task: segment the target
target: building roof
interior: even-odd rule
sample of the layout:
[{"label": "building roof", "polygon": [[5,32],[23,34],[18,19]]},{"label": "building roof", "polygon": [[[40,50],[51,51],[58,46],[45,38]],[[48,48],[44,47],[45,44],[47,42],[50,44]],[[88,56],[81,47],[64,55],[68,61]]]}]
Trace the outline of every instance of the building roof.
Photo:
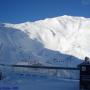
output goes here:
[{"label": "building roof", "polygon": [[85,61],[83,62],[77,66],[90,66],[90,61]]}]

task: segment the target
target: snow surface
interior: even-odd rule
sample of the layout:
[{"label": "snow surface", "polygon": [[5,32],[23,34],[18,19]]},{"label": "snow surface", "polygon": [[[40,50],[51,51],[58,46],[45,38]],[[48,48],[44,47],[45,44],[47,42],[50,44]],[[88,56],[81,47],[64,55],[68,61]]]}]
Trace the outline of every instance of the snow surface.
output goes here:
[{"label": "snow surface", "polygon": [[71,79],[62,78],[54,76],[48,75],[37,73],[32,73],[28,71],[21,71],[23,70],[19,71],[15,71],[15,68],[7,67],[0,67],[0,69],[3,68],[2,70],[3,72],[3,80],[0,81],[0,90],[79,90],[79,80]]},{"label": "snow surface", "polygon": [[79,90],[79,81],[73,80],[61,80],[53,78],[42,76],[30,75],[27,77],[23,79],[23,75],[21,79],[19,75],[19,77],[15,75],[15,76],[14,80],[13,78],[9,79],[7,80],[9,81],[5,80],[2,82],[0,82],[0,90]]},{"label": "snow surface", "polygon": [[36,64],[36,63],[40,63],[46,65],[55,65],[60,66],[75,67],[83,60],[85,56],[90,56],[90,18],[78,17],[68,16],[64,15],[59,17],[44,19],[46,20],[41,20],[33,22],[27,22],[19,24],[12,24],[8,23],[0,24],[0,63],[17,64],[32,64],[32,62]]},{"label": "snow surface", "polygon": [[5,80],[2,82],[0,82],[0,90],[79,90],[79,81],[73,80],[61,80],[54,78],[47,77],[43,76],[30,75],[27,77],[23,78],[23,75],[21,79],[20,76],[16,76],[16,74],[14,79],[12,78],[8,79],[8,80],[9,81]]}]

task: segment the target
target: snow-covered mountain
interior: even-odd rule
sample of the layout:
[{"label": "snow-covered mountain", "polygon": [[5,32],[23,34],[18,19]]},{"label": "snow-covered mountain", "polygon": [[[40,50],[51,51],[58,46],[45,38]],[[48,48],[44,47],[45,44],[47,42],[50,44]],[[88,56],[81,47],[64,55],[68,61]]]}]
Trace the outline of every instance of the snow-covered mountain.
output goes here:
[{"label": "snow-covered mountain", "polygon": [[29,64],[33,63],[36,64],[38,63],[47,65],[51,65],[68,66],[75,66],[81,62],[84,58],[86,56],[90,56],[90,18],[78,17],[69,16],[63,15],[65,16],[62,16],[54,18],[50,18],[33,22],[27,22],[19,24],[12,24],[8,23],[0,24],[0,63],[17,64],[23,63],[21,64]]}]

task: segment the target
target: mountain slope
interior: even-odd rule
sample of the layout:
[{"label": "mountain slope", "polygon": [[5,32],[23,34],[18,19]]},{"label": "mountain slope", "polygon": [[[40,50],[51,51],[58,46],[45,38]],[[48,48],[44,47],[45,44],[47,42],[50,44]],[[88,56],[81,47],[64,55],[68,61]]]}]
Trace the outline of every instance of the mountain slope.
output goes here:
[{"label": "mountain slope", "polygon": [[5,23],[0,25],[0,63],[15,63],[28,62],[28,64],[35,63],[41,63],[46,65],[50,65],[69,66],[75,66],[79,63],[80,63],[82,58],[83,60],[85,56],[90,56],[90,34],[90,20],[89,18],[79,17],[65,16],[67,15],[59,17],[46,19],[33,22],[29,22],[18,24],[13,24]]}]

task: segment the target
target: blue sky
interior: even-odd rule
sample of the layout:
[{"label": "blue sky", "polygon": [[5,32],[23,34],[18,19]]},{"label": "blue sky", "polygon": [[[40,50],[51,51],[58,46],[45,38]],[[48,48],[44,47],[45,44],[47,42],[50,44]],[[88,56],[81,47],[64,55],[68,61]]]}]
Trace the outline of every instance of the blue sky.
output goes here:
[{"label": "blue sky", "polygon": [[59,16],[65,15],[80,16],[89,17],[90,19],[90,0],[0,0],[0,21],[1,23],[5,22],[14,23],[19,23],[29,21],[35,21],[41,19],[49,18]]}]

